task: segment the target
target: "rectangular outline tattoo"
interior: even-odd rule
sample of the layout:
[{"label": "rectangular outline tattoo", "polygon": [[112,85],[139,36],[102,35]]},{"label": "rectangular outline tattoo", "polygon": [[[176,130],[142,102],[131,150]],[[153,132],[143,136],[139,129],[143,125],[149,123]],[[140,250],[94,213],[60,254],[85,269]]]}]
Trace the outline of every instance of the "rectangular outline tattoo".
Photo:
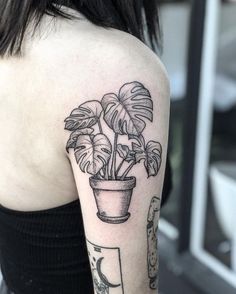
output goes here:
[{"label": "rectangular outline tattoo", "polygon": [[[104,292],[98,292],[95,287],[96,294],[101,294],[99,293],[109,294],[110,292],[110,288],[115,288],[120,287],[121,289],[121,293],[119,294],[124,294],[124,288],[122,272],[121,258],[120,249],[119,247],[108,247],[97,245],[91,242],[87,239],[86,240],[87,244],[88,244],[94,248],[94,251],[102,253],[101,252],[102,249],[107,250],[116,250],[118,255],[119,270],[120,278],[120,284],[115,285],[109,282],[106,276],[102,273],[101,268],[101,264],[104,257],[99,258],[98,260],[94,260],[96,263],[96,267],[95,265],[91,263],[91,254],[89,251],[89,246],[87,246],[87,247],[92,274],[94,286],[97,285],[97,287],[99,287],[101,291],[104,290]],[[94,271],[96,272],[97,276],[102,282],[103,283],[98,284],[98,280],[96,284],[95,281],[95,276]]]}]

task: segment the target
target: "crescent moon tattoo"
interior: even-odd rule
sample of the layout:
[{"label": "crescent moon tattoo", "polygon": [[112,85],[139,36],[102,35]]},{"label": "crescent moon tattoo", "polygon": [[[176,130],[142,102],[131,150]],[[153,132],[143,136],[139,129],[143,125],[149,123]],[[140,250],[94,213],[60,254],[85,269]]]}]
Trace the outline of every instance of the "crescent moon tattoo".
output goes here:
[{"label": "crescent moon tattoo", "polygon": [[107,286],[111,288],[116,288],[120,286],[122,284],[114,284],[110,283],[106,277],[102,272],[101,267],[102,262],[104,258],[105,257],[102,257],[98,259],[96,266],[97,272],[102,282]]},{"label": "crescent moon tattoo", "polygon": [[[124,287],[122,273],[121,260],[120,247],[106,247],[95,244],[86,239],[89,260],[92,273],[92,277],[94,286],[94,289],[97,294],[109,294],[110,292],[118,294],[124,294]],[[108,273],[106,265],[109,265],[114,270],[111,277],[108,269]],[[103,263],[105,259],[105,264]]]}]

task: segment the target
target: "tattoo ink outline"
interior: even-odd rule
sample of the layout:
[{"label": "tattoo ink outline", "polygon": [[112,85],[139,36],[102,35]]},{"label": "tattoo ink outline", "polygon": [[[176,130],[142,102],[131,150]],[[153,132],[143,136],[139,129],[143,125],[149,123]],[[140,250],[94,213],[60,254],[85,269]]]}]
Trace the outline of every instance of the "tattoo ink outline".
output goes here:
[{"label": "tattoo ink outline", "polygon": [[[118,254],[119,271],[120,277],[120,284],[114,285],[108,282],[108,279],[107,281],[110,285],[111,287],[115,288],[121,286],[121,289],[122,293],[120,294],[124,294],[124,287],[122,271],[121,256],[121,252],[119,247],[109,247],[97,245],[93,243],[86,238],[87,246],[88,249],[88,244],[90,244],[90,246],[94,247],[94,251],[101,252],[102,249],[109,250],[117,250]],[[93,269],[92,271],[93,281],[94,285],[95,285]],[[103,275],[103,279],[102,280],[106,279],[107,278]],[[90,258],[90,253],[88,250],[88,254]],[[102,259],[100,258],[97,262]],[[92,269],[92,265],[91,265],[91,269]],[[90,265],[91,263],[91,261],[90,260]],[[109,293],[108,291],[107,293]]]},{"label": "tattoo ink outline", "polygon": [[[147,264],[149,280],[149,287],[154,290],[158,289],[158,270],[159,272],[158,265],[159,261],[158,250],[158,234],[157,236],[159,217],[160,209],[160,205],[161,201],[159,197],[155,196],[153,196],[150,202],[148,214],[147,219]],[[155,222],[156,219],[156,224]]]},{"label": "tattoo ink outline", "polygon": [[[71,112],[70,116],[65,119],[65,129],[72,132],[66,146],[67,153],[73,147],[76,160],[79,165],[82,172],[86,172],[92,175],[89,179],[89,183],[93,191],[98,210],[97,216],[101,220],[107,223],[116,224],[126,222],[130,216],[129,209],[133,191],[136,185],[136,178],[127,176],[134,165],[143,161],[148,177],[157,175],[161,165],[162,157],[162,147],[160,143],[152,140],[146,144],[145,140],[142,134],[146,126],[145,120],[153,121],[153,104],[150,92],[146,89],[142,83],[134,81],[125,84],[119,89],[118,94],[110,93],[104,95],[101,101],[93,100],[85,102]],[[104,134],[101,122],[102,117],[107,126],[114,131],[114,143],[112,144],[108,137]],[[132,147],[118,143],[118,135],[127,135]],[[115,198],[113,210],[109,209],[109,198],[110,191]],[[118,154],[120,159],[118,167],[116,166]],[[94,134],[95,130],[91,127],[97,127],[98,133]]]}]

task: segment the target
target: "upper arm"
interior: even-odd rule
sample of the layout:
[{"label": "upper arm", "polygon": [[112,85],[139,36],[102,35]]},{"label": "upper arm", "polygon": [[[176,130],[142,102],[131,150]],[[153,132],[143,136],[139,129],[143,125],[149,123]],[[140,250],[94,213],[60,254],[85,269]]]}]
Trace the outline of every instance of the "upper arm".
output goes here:
[{"label": "upper arm", "polygon": [[70,102],[68,107],[69,111],[65,113],[65,122],[66,142],[68,149],[68,156],[70,160],[75,178],[82,209],[88,248],[95,287],[116,288],[117,293],[149,293],[156,286],[157,266],[158,268],[156,238],[165,166],[168,132],[169,110],[169,86],[165,71],[159,61],[152,56],[147,57],[133,58],[129,56],[126,60],[118,57],[116,62],[109,66],[108,74],[104,68],[99,79],[87,86],[86,95],[79,97],[74,104]]}]

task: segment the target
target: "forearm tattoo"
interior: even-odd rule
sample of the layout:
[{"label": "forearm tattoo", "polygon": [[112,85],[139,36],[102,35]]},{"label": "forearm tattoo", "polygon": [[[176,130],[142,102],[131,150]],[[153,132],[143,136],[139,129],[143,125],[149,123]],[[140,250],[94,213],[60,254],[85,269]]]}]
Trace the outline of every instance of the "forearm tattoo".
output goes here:
[{"label": "forearm tattoo", "polygon": [[124,294],[124,289],[123,284],[120,253],[120,248],[113,248],[96,245],[87,240],[87,246],[90,263],[95,291],[96,291],[96,294]]},{"label": "forearm tattoo", "polygon": [[158,225],[160,213],[160,198],[154,196],[151,201],[148,214],[147,221],[147,248],[148,246],[147,255],[148,272],[149,280],[149,285],[151,289],[157,289],[158,287],[158,269],[159,265],[158,258],[158,235],[157,233],[158,229]]},{"label": "forearm tattoo", "polygon": [[[129,208],[134,188],[136,187],[136,177],[132,176],[131,172],[136,164],[143,163],[148,177],[157,175],[161,165],[162,157],[162,147],[159,142],[152,140],[147,141],[143,133],[147,123],[153,123],[153,101],[149,91],[141,82],[133,81],[122,86],[117,93],[109,93],[104,95],[101,100],[91,100],[86,102],[75,108],[65,120],[65,129],[71,132],[66,148],[68,152],[72,149],[81,171],[90,174],[89,183],[93,191],[98,210],[97,214],[98,218],[104,222],[112,224],[118,224],[127,221],[130,216]],[[119,143],[120,136],[126,136],[127,140],[127,145]],[[109,127],[113,132],[113,138],[107,136],[106,133]]]}]

